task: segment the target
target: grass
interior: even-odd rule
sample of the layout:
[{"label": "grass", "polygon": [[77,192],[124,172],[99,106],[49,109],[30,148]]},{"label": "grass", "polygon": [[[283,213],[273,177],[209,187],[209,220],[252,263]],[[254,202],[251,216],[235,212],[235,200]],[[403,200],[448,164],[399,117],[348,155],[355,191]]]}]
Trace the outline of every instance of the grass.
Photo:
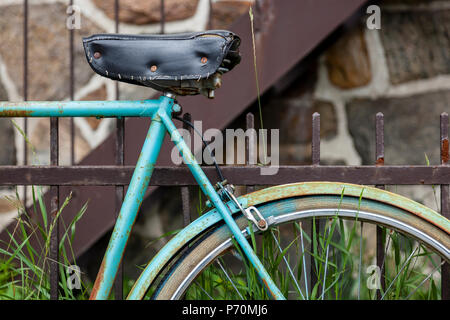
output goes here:
[{"label": "grass", "polygon": [[[358,256],[355,252],[360,240],[359,236],[345,239],[341,235],[338,241],[331,240],[331,232],[326,235],[316,234],[320,251],[307,251],[306,254],[315,258],[316,266],[317,281],[309,292],[305,291],[302,254],[297,256],[289,254],[289,250],[299,245],[295,239],[280,252],[275,248],[276,244],[270,236],[271,232],[279,239],[280,233],[277,229],[261,235],[261,241],[257,249],[258,254],[271,276],[278,285],[285,297],[300,299],[308,298],[313,300],[330,299],[336,300],[353,299],[376,299],[376,291],[368,288],[365,284],[370,274],[366,275],[363,269],[360,285],[358,281]],[[431,253],[422,246],[415,250],[416,243],[393,232],[390,236],[392,240],[392,251],[388,253],[386,264],[386,291],[380,290],[383,299],[440,299],[440,284],[432,276],[429,280],[429,285],[420,285],[427,277],[426,265],[438,266]],[[225,277],[223,271],[215,263],[208,267],[186,294],[187,299],[200,299],[239,300],[241,295],[244,299],[269,299],[263,286],[262,286],[254,269],[245,259],[241,259],[243,266],[236,272],[236,266],[230,266],[226,269],[235,286]],[[295,280],[289,270],[283,266],[285,257],[294,270]],[[342,225],[343,221],[338,218],[333,218],[329,225]],[[400,238],[409,245],[404,248],[400,248]],[[219,260],[223,266],[228,257],[222,257]],[[362,288],[358,295],[357,291],[358,287]],[[242,254],[236,245],[236,251]],[[330,246],[326,251],[327,241]],[[298,229],[298,223],[294,226]]]},{"label": "grass", "polygon": [[[26,210],[17,193],[15,198],[6,198],[17,207],[18,213],[12,232],[7,230],[9,241],[1,243],[4,249],[0,249],[0,298],[10,300],[45,300],[50,298],[50,290],[49,267],[52,261],[49,256],[50,248],[50,236],[58,222],[63,229],[63,233],[59,240],[58,246],[59,256],[59,296],[61,300],[87,299],[90,288],[84,284],[83,280],[71,276],[73,272],[71,266],[76,265],[76,260],[72,245],[75,234],[77,222],[81,219],[87,208],[87,203],[80,209],[69,224],[65,224],[62,213],[71,200],[71,194],[66,198],[54,218],[50,216],[44,202],[41,187],[32,187],[33,207],[31,216]],[[80,289],[74,290],[71,284],[79,280]]]},{"label": "grass", "polygon": [[[368,300],[377,299],[377,290],[369,288],[367,284],[376,274],[366,272],[368,266],[375,264],[375,256],[360,255],[360,251],[369,245],[366,235],[361,234],[363,224],[366,231],[370,224],[359,221],[357,216],[353,222],[339,218],[339,208],[334,217],[325,220],[321,229],[316,228],[316,218],[308,222],[312,225],[312,233],[306,232],[302,227],[306,221],[298,222],[274,228],[267,232],[257,235],[252,230],[248,239],[269,273],[285,297],[296,299],[310,299],[314,300],[329,299],[337,300],[352,299],[363,299]],[[390,229],[383,228],[387,247],[384,265],[385,279],[381,278],[386,284],[385,289],[380,288],[379,292],[383,299],[440,299],[439,260],[436,255],[412,239]],[[232,253],[221,257],[200,275],[186,293],[186,298],[198,300],[209,299],[228,300],[253,299],[268,299],[268,296],[254,268],[246,259],[239,246],[235,242]],[[313,258],[312,272],[316,275],[317,283],[309,283],[310,277],[309,271],[305,274],[304,261]],[[303,236],[305,243],[300,242]],[[434,276],[426,277],[433,272]],[[363,262],[360,267],[359,259]],[[360,196],[359,203],[363,200]],[[306,250],[301,250],[303,245]]]},{"label": "grass", "polygon": [[[250,23],[251,29],[252,39],[253,57],[255,76],[255,80],[257,99],[258,107],[259,111],[260,125],[261,129],[264,129],[263,119],[262,112],[262,108],[260,92],[259,80],[257,64],[256,47],[255,39],[254,24],[254,18],[252,8],[250,5],[249,12]],[[264,165],[268,164],[267,161],[267,145],[265,140],[265,136],[263,133],[262,137],[263,153],[263,158],[262,160]]]},{"label": "grass", "polygon": [[[8,241],[2,241],[0,251],[0,299],[11,300],[43,300],[50,299],[50,291],[49,266],[52,261],[50,257],[50,237],[58,222],[63,231],[58,243],[59,259],[58,263],[59,275],[59,300],[87,299],[91,285],[86,285],[81,277],[74,276],[73,268],[76,264],[76,259],[72,245],[76,230],[77,223],[83,216],[87,209],[87,201],[68,224],[64,221],[63,212],[70,203],[72,195],[67,196],[54,217],[50,215],[44,200],[42,186],[32,186],[32,207],[29,212],[20,199],[16,188],[15,197],[5,197],[17,211],[17,216],[11,232],[7,228]],[[32,152],[33,161],[37,161],[36,152],[29,139],[15,121],[11,120],[13,125],[23,137]],[[74,289],[73,285],[79,281],[80,289]]]}]

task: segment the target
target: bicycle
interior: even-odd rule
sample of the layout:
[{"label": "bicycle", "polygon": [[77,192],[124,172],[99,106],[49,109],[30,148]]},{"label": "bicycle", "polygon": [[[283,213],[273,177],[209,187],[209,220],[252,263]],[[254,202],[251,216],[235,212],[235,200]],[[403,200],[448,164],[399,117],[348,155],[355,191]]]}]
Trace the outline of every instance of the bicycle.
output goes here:
[{"label": "bicycle", "polygon": [[[216,162],[216,167],[220,180],[215,186],[207,178],[172,120],[183,112],[176,100],[177,95],[202,95],[213,99],[215,90],[221,86],[222,75],[232,70],[240,61],[239,49],[240,39],[236,34],[222,29],[202,32],[167,35],[138,35],[100,34],[83,39],[87,60],[95,72],[110,79],[153,88],[164,93],[158,99],[138,101],[87,101],[0,103],[0,116],[9,117],[146,117],[152,120],[92,292],[91,299],[107,299],[110,294],[129,236],[150,180],[164,138],[167,131],[203,192],[208,199],[209,210],[175,235],[156,255],[145,268],[128,295],[128,299],[143,299],[149,292],[154,299],[211,298],[212,294],[220,294],[224,287],[218,288],[213,282],[208,291],[195,283],[201,273],[217,280],[218,275],[207,268],[215,262],[220,268],[222,285],[224,276],[232,293],[238,298],[270,297],[275,299],[339,297],[344,289],[335,285],[345,273],[352,272],[347,265],[353,244],[344,236],[349,227],[342,219],[355,221],[349,238],[356,235],[355,224],[364,222],[389,227],[386,251],[390,248],[390,241],[398,243],[397,232],[406,236],[406,245],[411,251],[397,250],[395,259],[404,255],[406,259],[391,282],[382,289],[384,299],[395,285],[405,277],[404,269],[417,261],[431,263],[435,269],[425,278],[419,277],[421,287],[446,262],[450,262],[450,221],[432,210],[407,198],[380,189],[344,183],[314,182],[291,184],[271,187],[238,197],[234,195],[233,186],[226,182]],[[309,237],[302,224],[311,219],[314,227],[317,219],[325,221],[324,235],[313,233],[309,239],[316,277],[314,288],[308,279],[305,243],[304,239]],[[245,265],[245,274],[236,275],[222,266],[228,258],[221,256],[229,250]],[[302,281],[296,278],[290,263],[290,255],[301,251],[296,272]],[[274,254],[264,248],[257,254],[257,245],[265,241],[281,253]],[[294,236],[293,240],[282,250],[280,236]],[[361,284],[362,239],[360,240],[359,288]],[[261,291],[250,289],[249,282],[258,282]],[[411,298],[419,287],[417,285],[406,294]],[[285,232],[287,223],[292,223],[293,231]],[[381,271],[386,273],[389,264],[387,259]],[[335,272],[335,279],[329,279],[331,267]],[[438,257],[430,256],[429,249],[436,253]],[[334,256],[341,249],[343,257]],[[293,283],[286,283],[286,278],[292,278]]]}]

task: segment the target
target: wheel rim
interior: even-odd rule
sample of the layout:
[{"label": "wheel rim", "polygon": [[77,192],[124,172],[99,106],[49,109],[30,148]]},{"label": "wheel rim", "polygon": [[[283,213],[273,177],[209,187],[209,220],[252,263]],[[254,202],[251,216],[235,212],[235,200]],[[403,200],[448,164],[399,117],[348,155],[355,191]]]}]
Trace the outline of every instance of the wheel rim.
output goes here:
[{"label": "wheel rim", "polygon": [[[299,218],[306,219],[312,217],[328,218],[336,216],[336,210],[339,210],[339,217],[346,219],[354,219],[356,215],[359,221],[365,221],[374,222],[378,224],[386,225],[393,229],[398,230],[414,238],[418,239],[422,243],[434,249],[442,256],[449,260],[450,255],[449,248],[420,230],[407,224],[402,221],[391,218],[380,216],[373,212],[344,209],[324,209],[302,210],[279,215],[266,217],[270,225],[279,225],[299,220]],[[190,272],[179,285],[170,297],[165,298],[177,299],[182,297],[185,291],[202,270],[208,265],[217,257],[232,246],[231,240],[229,239],[218,245],[206,255],[194,266]],[[264,208],[260,211],[264,212]]]}]

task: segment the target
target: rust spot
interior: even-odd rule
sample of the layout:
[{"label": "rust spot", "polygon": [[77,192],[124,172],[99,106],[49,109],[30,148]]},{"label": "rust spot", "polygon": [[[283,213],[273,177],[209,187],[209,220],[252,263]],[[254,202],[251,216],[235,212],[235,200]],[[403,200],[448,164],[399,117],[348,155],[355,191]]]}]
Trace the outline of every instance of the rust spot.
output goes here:
[{"label": "rust spot", "polygon": [[259,227],[261,228],[265,228],[266,226],[266,222],[264,220],[260,220],[258,223]]},{"label": "rust spot", "polygon": [[156,72],[157,68],[157,67],[158,66],[155,65],[151,66],[150,70],[153,72]]},{"label": "rust spot", "polygon": [[100,267],[96,280],[92,289],[91,294],[89,299],[92,300],[96,300],[100,284],[101,283],[103,282],[104,274],[104,260],[103,260]]},{"label": "rust spot", "polygon": [[269,286],[266,280],[264,279],[261,280],[264,282],[264,283],[267,290],[274,299],[276,297],[274,293],[271,291]]},{"label": "rust spot", "polygon": [[101,57],[101,53],[99,52],[95,52],[94,54],[94,58],[97,59],[99,59]]},{"label": "rust spot", "polygon": [[19,110],[9,109],[5,109],[7,110],[0,111],[0,117],[27,117],[31,115],[32,113],[32,111]]},{"label": "rust spot", "polygon": [[442,163],[448,163],[449,159],[449,142],[448,138],[444,139],[443,139],[441,143],[441,159]]},{"label": "rust spot", "polygon": [[202,57],[201,59],[201,63],[204,64],[209,60],[205,57]]},{"label": "rust spot", "polygon": [[376,162],[376,166],[380,166],[384,165],[384,157],[380,157],[378,158],[377,158]]}]

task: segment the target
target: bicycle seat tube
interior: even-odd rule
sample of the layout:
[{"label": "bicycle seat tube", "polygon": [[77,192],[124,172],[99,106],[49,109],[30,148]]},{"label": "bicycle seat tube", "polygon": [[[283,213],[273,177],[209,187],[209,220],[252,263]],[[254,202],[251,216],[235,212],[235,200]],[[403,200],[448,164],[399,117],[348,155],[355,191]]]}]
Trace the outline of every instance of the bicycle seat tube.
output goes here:
[{"label": "bicycle seat tube", "polygon": [[111,290],[132,228],[150,180],[167,129],[185,161],[205,195],[209,198],[223,218],[246,255],[255,267],[260,277],[268,290],[269,295],[277,299],[284,298],[234,221],[229,210],[223,203],[221,199],[195,159],[173,123],[170,116],[179,106],[174,104],[174,96],[170,95],[161,96],[158,100],[130,101],[109,101],[105,102],[91,101],[43,102],[0,103],[0,116],[5,117],[151,117],[152,121],[139,158],[118,217],[111,239],[104,257],[91,294],[91,299],[107,299]]}]

